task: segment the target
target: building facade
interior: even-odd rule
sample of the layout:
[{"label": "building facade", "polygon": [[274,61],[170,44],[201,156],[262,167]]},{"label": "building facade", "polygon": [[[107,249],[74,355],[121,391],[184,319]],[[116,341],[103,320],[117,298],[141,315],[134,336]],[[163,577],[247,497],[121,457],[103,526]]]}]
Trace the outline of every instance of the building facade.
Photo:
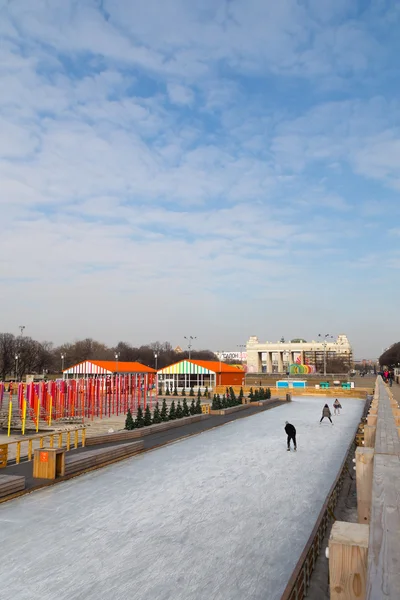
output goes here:
[{"label": "building facade", "polygon": [[251,336],[246,344],[247,356],[247,373],[287,373],[290,369],[290,365],[308,365],[316,372],[323,373],[326,367],[327,372],[343,372],[338,369],[351,370],[353,362],[353,355],[350,343],[346,335],[340,334],[335,341],[321,340],[308,342],[304,340],[269,342],[261,343],[257,336]]}]

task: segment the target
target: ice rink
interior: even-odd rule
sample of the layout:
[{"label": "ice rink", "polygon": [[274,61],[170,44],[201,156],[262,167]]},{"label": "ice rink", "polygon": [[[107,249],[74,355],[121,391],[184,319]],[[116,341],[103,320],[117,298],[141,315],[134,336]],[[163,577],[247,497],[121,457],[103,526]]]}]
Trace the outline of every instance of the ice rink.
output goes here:
[{"label": "ice rink", "polygon": [[[319,424],[324,398],[298,397],[292,402],[248,418],[243,418],[226,425],[97,471],[0,505],[0,537],[1,541],[0,600],[244,600],[279,600],[309,535],[361,417],[364,401],[353,399],[342,399],[343,410],[332,426],[327,420]],[[298,453],[287,452],[284,424],[287,419],[297,427]]]}]

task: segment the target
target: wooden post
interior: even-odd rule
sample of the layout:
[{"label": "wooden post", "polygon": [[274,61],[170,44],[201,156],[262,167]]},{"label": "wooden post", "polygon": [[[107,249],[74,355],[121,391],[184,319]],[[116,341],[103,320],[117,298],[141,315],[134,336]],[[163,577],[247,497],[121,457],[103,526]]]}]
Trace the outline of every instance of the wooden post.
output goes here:
[{"label": "wooden post", "polygon": [[367,567],[369,530],[369,526],[362,524],[342,522],[336,521],[333,525],[329,540],[329,563],[330,585],[330,600],[365,600]]},{"label": "wooden post", "polygon": [[375,447],[376,427],[376,426],[365,425],[364,430],[364,446],[366,447],[373,448]]},{"label": "wooden post", "polygon": [[367,418],[367,424],[370,426],[376,426],[377,424],[377,415],[368,415]]},{"label": "wooden post", "polygon": [[374,449],[372,448],[359,447],[356,451],[356,475],[357,497],[357,501],[358,523],[363,524],[369,524],[371,511],[372,491],[373,465]]}]

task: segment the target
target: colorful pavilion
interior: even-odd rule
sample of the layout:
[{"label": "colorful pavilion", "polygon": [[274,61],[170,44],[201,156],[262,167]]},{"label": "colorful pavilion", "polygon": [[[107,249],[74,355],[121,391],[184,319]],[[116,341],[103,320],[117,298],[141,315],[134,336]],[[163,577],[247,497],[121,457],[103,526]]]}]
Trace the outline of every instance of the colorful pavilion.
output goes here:
[{"label": "colorful pavilion", "polygon": [[214,389],[216,385],[231,386],[244,385],[245,372],[242,366],[234,365],[229,365],[221,361],[189,360],[185,359],[157,371],[158,381],[158,386],[164,392],[168,388],[172,391],[175,387],[179,390],[183,389],[188,390],[192,387],[195,389]]}]

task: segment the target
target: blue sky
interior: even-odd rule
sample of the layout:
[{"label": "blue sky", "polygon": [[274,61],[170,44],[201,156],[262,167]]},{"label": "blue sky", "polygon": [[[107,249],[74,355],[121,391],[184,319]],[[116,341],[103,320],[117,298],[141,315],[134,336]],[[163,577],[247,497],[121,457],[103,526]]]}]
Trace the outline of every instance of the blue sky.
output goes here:
[{"label": "blue sky", "polygon": [[199,346],[233,351],[252,334],[263,340],[296,337],[314,339],[319,332],[347,333],[358,357],[378,357],[384,347],[398,340],[396,297],[399,291],[400,242],[400,103],[399,98],[400,6],[392,0],[303,0],[146,0],[12,0],[0,0],[0,213],[2,233],[0,239],[0,331],[16,331],[24,323],[28,334],[57,342],[90,336],[112,343],[122,339],[138,344],[162,338],[183,346],[183,335],[197,335]]}]

